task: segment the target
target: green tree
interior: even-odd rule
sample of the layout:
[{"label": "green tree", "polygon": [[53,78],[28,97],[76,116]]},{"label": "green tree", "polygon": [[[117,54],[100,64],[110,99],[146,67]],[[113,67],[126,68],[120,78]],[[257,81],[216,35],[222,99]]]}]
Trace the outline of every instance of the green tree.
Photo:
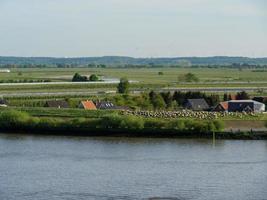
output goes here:
[{"label": "green tree", "polygon": [[250,99],[250,97],[248,93],[244,91],[240,92],[238,92],[236,96],[236,99],[239,100],[246,100]]},{"label": "green tree", "polygon": [[199,80],[199,79],[196,75],[191,73],[186,73],[188,74],[184,74],[178,77],[178,80],[182,82],[198,82]]},{"label": "green tree", "polygon": [[78,73],[75,73],[72,79],[72,82],[84,82],[88,81],[88,78],[86,76],[82,76]]},{"label": "green tree", "polygon": [[121,78],[120,81],[120,82],[117,87],[119,93],[123,94],[127,94],[129,91],[130,84],[127,78],[123,77],[125,78]]},{"label": "green tree", "polygon": [[99,77],[95,74],[93,74],[89,77],[89,81],[99,81]]}]

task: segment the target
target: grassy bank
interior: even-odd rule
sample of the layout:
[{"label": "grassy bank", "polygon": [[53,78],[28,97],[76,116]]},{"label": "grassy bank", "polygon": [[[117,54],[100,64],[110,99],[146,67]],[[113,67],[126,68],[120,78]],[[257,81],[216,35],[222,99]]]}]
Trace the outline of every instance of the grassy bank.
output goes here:
[{"label": "grassy bank", "polygon": [[48,133],[85,135],[89,136],[98,135],[111,135],[115,134],[129,136],[170,136],[196,136],[198,137],[210,135],[214,132],[220,132],[223,130],[224,126],[223,122],[216,120],[203,121],[189,120],[187,119],[183,120],[171,119],[173,120],[159,119],[146,119],[141,117],[129,116],[123,116],[116,113],[111,113],[107,114],[101,113],[101,116],[96,114],[86,118],[82,117],[77,117],[63,118],[59,116],[47,117],[38,117],[28,114],[27,112],[11,110],[5,110],[0,113],[0,131],[18,131],[34,133]]},{"label": "grassy bank", "polygon": [[84,111],[64,110],[65,114],[58,115],[54,113],[56,109],[47,110],[40,114],[40,110],[36,111],[24,109],[19,110],[12,110],[8,109],[0,111],[0,130],[6,132],[38,134],[72,135],[87,136],[116,136],[139,137],[165,137],[188,138],[212,138],[214,133],[217,139],[267,139],[267,132],[239,131],[234,132],[229,130],[224,131],[225,125],[224,121],[220,120],[204,120],[182,119],[172,119],[146,118],[134,116],[125,116],[121,115],[117,112],[101,111]]}]

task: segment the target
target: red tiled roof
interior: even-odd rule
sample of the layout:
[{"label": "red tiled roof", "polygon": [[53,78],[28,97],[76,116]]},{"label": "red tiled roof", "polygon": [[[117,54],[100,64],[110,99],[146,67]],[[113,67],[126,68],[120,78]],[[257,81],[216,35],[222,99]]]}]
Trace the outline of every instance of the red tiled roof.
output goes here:
[{"label": "red tiled roof", "polygon": [[228,110],[228,102],[221,102],[220,105],[225,109],[223,110]]},{"label": "red tiled roof", "polygon": [[94,101],[82,101],[81,103],[84,109],[87,110],[97,110],[97,109],[94,103],[92,102]]}]

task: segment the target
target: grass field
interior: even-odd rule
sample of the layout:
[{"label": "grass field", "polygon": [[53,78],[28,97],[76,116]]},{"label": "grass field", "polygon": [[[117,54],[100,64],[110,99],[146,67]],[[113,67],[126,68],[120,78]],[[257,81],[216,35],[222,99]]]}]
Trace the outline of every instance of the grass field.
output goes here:
[{"label": "grass field", "polygon": [[[70,84],[34,85],[0,85],[0,94],[8,95],[9,94],[37,93],[54,92],[54,93],[61,92],[101,92],[111,90],[116,90],[116,84],[82,84],[77,85],[71,84],[71,79],[74,73],[78,72],[83,75],[97,74],[105,77],[106,78],[114,78],[118,79],[122,77],[128,77],[129,80],[138,81],[138,83],[131,84],[133,90],[141,90],[177,88],[212,88],[221,87],[219,88],[252,87],[256,88],[250,93],[261,95],[265,95],[267,91],[259,88],[267,87],[267,72],[255,71],[247,69],[241,70],[224,68],[220,69],[208,68],[146,68],[138,69],[106,68],[44,68],[40,69],[36,68],[28,69],[30,68],[21,69],[16,68],[11,69],[11,73],[0,73],[0,81],[17,80],[22,80],[26,79],[31,80],[49,80],[53,82],[70,82]],[[199,83],[180,83],[177,77],[190,72],[194,74],[199,78]],[[163,72],[163,75],[158,75],[158,72]]]},{"label": "grass field", "polygon": [[[158,84],[163,84],[176,83],[178,75],[184,74],[190,72],[196,74],[199,78],[201,82],[212,82],[216,81],[225,82],[239,81],[244,82],[260,81],[267,82],[267,72],[255,71],[249,69],[245,69],[241,71],[237,69],[232,69],[224,68],[220,69],[208,68],[148,68],[134,69],[130,68],[126,69],[118,68],[59,68],[32,69],[26,68],[24,69],[12,69],[10,73],[0,73],[0,80],[21,79],[49,79],[52,81],[70,81],[74,73],[78,72],[84,75],[96,74],[104,76],[110,78],[116,78],[127,77],[133,80],[140,81],[140,83]],[[158,72],[163,72],[163,75],[158,75]]]}]

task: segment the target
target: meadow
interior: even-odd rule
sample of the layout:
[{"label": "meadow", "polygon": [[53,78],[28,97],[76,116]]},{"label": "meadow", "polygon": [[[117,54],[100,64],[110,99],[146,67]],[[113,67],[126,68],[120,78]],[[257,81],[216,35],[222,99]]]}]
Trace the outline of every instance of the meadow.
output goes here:
[{"label": "meadow", "polygon": [[[116,91],[116,84],[72,84],[71,81],[73,75],[77,72],[83,75],[89,76],[91,74],[96,74],[108,79],[119,79],[122,77],[127,77],[128,79],[136,82],[131,84],[131,91],[141,91],[154,89],[157,90],[175,88],[175,89],[184,88],[233,88],[254,87],[253,91],[249,92],[260,95],[266,94],[267,82],[267,72],[250,69],[243,69],[243,70],[227,68],[173,68],[163,67],[161,68],[90,68],[12,68],[10,73],[0,73],[0,81],[4,82],[13,81],[21,81],[25,80],[30,81],[41,81],[45,80],[53,82],[60,82],[57,84],[47,84],[39,85],[35,84],[31,85],[14,85],[10,84],[0,85],[0,94],[7,96],[12,94],[35,93],[61,93],[66,91],[66,96],[73,95],[76,91],[78,96],[85,92],[88,93],[102,93],[106,91]],[[195,74],[198,78],[200,82],[180,82],[178,78],[187,73]],[[58,84],[61,82],[69,82],[69,84]],[[31,96],[31,94],[26,94],[26,96]],[[67,94],[71,92],[73,94]]]}]

